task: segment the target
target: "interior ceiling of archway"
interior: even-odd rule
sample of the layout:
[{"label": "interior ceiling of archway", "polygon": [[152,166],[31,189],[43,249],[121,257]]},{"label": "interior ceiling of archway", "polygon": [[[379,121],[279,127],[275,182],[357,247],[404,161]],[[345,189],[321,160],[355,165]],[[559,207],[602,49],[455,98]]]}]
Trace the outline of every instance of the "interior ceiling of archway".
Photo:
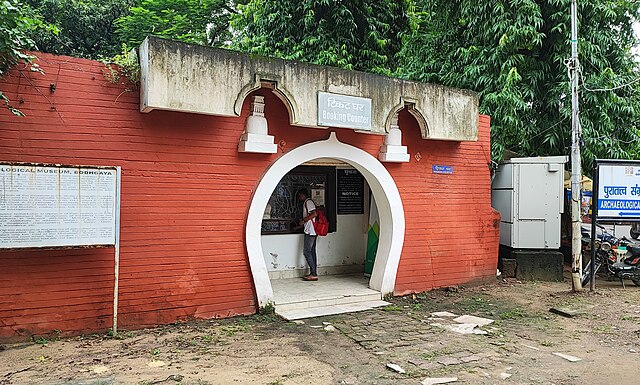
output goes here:
[{"label": "interior ceiling of archway", "polygon": [[320,166],[346,166],[353,167],[348,163],[337,159],[331,158],[318,158],[307,162],[305,162],[301,165]]}]

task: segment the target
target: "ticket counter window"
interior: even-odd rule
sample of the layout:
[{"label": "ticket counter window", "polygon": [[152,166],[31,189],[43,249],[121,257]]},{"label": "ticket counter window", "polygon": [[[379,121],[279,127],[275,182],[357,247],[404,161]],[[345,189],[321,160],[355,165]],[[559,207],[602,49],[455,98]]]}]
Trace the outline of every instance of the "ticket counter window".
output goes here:
[{"label": "ticket counter window", "polygon": [[302,203],[298,201],[297,192],[301,189],[307,189],[310,193],[310,197],[319,209],[323,210],[330,222],[329,232],[336,232],[336,172],[335,167],[313,166],[298,166],[282,178],[273,192],[265,209],[262,222],[262,234],[284,234],[303,233],[303,228],[298,224],[302,216]]}]

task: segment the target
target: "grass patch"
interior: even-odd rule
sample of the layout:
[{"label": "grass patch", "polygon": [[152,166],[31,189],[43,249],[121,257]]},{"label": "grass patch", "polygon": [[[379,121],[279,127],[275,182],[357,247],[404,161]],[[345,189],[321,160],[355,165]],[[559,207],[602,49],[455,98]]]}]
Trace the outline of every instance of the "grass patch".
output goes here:
[{"label": "grass patch", "polygon": [[570,293],[567,297],[560,301],[560,305],[564,307],[577,307],[592,306],[593,302],[587,297],[583,294],[578,293],[574,294],[575,293]]},{"label": "grass patch", "polygon": [[606,334],[614,334],[614,332],[611,326],[612,325],[594,325],[592,330],[595,332]]},{"label": "grass patch", "polygon": [[36,344],[43,345],[43,346],[48,344],[50,341],[46,338],[42,336],[39,336],[34,338],[34,341]]},{"label": "grass patch", "polygon": [[453,348],[446,347],[444,348],[439,350],[435,350],[421,354],[420,357],[428,361],[432,361],[434,358],[442,356],[450,355],[455,353],[458,351],[451,349]]},{"label": "grass patch", "polygon": [[462,310],[462,312],[473,313],[473,312],[486,311],[489,306],[491,306],[489,300],[485,298],[481,297],[472,297],[468,298],[464,298],[457,302],[453,305],[456,306],[458,311]]},{"label": "grass patch", "polygon": [[250,319],[255,322],[262,323],[272,323],[282,321],[282,318],[274,312],[269,312],[265,313],[260,313],[250,316]]},{"label": "grass patch", "polygon": [[215,338],[211,335],[204,335],[201,337],[203,342],[205,342],[209,343],[213,341],[214,339]]},{"label": "grass patch", "polygon": [[514,309],[504,312],[503,312],[499,314],[499,318],[503,320],[507,320],[520,319],[525,317],[525,314],[521,308],[514,308]]},{"label": "grass patch", "polygon": [[249,325],[243,323],[241,324],[231,325],[222,327],[221,329],[223,333],[227,336],[233,336],[237,333],[241,332],[245,332],[249,330],[250,329]]}]

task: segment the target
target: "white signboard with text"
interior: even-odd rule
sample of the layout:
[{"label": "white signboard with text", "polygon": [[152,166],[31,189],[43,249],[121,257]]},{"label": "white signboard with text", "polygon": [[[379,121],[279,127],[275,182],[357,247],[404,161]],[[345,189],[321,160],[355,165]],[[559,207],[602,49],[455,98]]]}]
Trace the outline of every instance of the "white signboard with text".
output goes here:
[{"label": "white signboard with text", "polygon": [[371,104],[371,98],[366,98],[323,92],[318,92],[318,125],[320,126],[349,128],[366,131],[370,131],[372,123]]},{"label": "white signboard with text", "polygon": [[640,218],[640,165],[624,164],[608,164],[604,163],[598,165],[599,174],[598,185],[598,218],[616,218],[622,220],[626,220],[636,218]]},{"label": "white signboard with text", "polygon": [[44,165],[0,164],[0,249],[17,248],[88,246],[107,245],[116,245],[116,221],[119,209],[118,194],[118,169],[114,167],[97,167]]}]

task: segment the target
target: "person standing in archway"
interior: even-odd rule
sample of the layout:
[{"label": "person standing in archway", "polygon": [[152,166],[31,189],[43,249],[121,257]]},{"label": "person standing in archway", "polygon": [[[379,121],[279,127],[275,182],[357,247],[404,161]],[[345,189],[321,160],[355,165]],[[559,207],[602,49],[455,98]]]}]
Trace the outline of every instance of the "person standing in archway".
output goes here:
[{"label": "person standing in archway", "polygon": [[300,225],[304,227],[304,233],[303,254],[310,268],[310,274],[303,277],[304,280],[309,281],[318,281],[317,270],[317,263],[316,244],[317,236],[314,227],[314,222],[317,215],[316,206],[312,199],[309,198],[309,193],[307,189],[300,189],[297,194],[298,200],[303,202],[303,217],[300,221]]}]

